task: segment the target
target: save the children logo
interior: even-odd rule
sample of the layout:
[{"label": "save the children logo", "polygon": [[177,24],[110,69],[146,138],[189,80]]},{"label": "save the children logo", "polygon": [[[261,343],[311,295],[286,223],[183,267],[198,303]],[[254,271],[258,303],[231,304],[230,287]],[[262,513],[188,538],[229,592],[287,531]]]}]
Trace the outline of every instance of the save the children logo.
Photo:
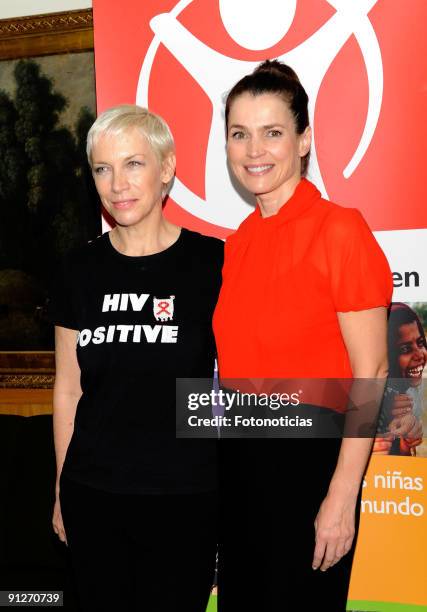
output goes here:
[{"label": "save the children logo", "polygon": [[[362,61],[359,67],[364,73],[368,96],[357,101],[364,119],[352,136],[354,142],[348,161],[336,170],[341,179],[349,181],[364,159],[373,139],[381,113],[383,97],[383,66],[380,45],[369,15],[379,0],[328,0],[329,7],[334,9],[325,22],[298,44],[277,54],[277,46],[291,32],[297,9],[303,11],[301,0],[265,0],[256,3],[245,0],[219,0],[220,26],[213,20],[212,27],[218,29],[217,38],[228,36],[241,48],[241,57],[230,56],[213,48],[195,34],[197,23],[188,18],[183,23],[182,16],[193,6],[200,4],[200,0],[181,0],[168,12],[160,12],[150,19],[150,26],[154,35],[143,61],[139,79],[136,101],[140,105],[150,107],[150,90],[152,73],[160,48],[166,48],[180,68],[192,77],[211,104],[210,126],[200,126],[197,121],[190,128],[202,134],[207,133],[207,143],[196,152],[179,146],[177,173],[170,196],[185,211],[217,227],[235,229],[252,210],[252,203],[246,194],[242,193],[232,180],[225,159],[224,116],[224,95],[237,80],[254,69],[259,61],[244,59],[248,52],[265,51],[264,59],[275,57],[293,67],[300,77],[309,96],[309,109],[314,136],[310,161],[309,176],[327,198],[329,194],[327,185],[333,185],[333,179],[326,177],[318,154],[316,105],[323,82],[336,58],[350,40],[355,41]],[[204,184],[200,194],[180,175],[180,155],[192,156],[196,165],[198,154],[204,155]],[[174,102],[178,97],[191,106],[192,97],[185,85],[168,78],[164,58],[162,87],[171,92]],[[179,127],[171,125],[173,133],[181,133]],[[212,11],[212,2],[207,2],[205,8]],[[355,99],[349,99],[347,104],[355,104]]]}]

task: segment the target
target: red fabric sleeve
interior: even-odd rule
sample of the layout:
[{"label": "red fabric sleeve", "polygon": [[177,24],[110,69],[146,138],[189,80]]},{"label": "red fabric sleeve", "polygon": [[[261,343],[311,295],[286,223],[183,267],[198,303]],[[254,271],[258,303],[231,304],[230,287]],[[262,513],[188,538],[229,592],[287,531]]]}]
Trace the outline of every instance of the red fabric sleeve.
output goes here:
[{"label": "red fabric sleeve", "polygon": [[326,245],[332,295],[336,312],[358,311],[381,306],[388,307],[392,298],[393,284],[389,263],[366,222],[358,210],[341,208],[337,207],[330,215],[326,237]]}]

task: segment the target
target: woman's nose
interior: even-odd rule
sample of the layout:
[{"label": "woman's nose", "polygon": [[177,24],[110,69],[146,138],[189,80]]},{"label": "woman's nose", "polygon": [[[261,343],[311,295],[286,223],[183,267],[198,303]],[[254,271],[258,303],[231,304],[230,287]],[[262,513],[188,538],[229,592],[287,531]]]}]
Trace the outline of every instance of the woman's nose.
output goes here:
[{"label": "woman's nose", "polygon": [[126,175],[123,171],[119,170],[117,171],[113,171],[112,182],[112,190],[115,192],[120,192],[126,190],[128,187],[128,181]]},{"label": "woman's nose", "polygon": [[264,150],[263,149],[262,141],[260,138],[256,137],[252,137],[248,139],[247,144],[247,153],[249,157],[258,157],[263,154]]}]

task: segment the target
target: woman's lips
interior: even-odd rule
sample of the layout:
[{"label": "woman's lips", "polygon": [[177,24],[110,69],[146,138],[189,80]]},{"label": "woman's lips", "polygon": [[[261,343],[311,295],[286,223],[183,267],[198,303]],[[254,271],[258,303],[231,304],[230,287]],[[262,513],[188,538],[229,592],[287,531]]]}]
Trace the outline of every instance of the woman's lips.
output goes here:
[{"label": "woman's lips", "polygon": [[124,210],[129,208],[134,204],[136,200],[135,199],[131,199],[129,200],[125,200],[112,202],[113,207],[116,209],[120,210]]},{"label": "woman's lips", "polygon": [[245,168],[248,173],[252,176],[262,176],[268,173],[274,166],[273,164],[259,164],[257,165],[246,165]]}]

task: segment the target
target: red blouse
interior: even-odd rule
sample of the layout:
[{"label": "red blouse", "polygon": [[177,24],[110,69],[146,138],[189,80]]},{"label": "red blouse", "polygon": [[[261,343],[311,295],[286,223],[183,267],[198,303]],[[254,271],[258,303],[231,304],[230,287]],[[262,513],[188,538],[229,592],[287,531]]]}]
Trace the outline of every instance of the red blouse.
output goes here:
[{"label": "red blouse", "polygon": [[315,186],[303,178],[292,196],[274,216],[263,218],[258,207],[226,242],[223,284],[214,316],[214,328],[217,345],[220,374],[222,378],[246,377],[261,378],[344,378],[351,377],[351,367],[338,322],[337,312],[354,311],[389,305],[392,294],[392,278],[388,262],[359,210],[341,207],[323,199]]}]

